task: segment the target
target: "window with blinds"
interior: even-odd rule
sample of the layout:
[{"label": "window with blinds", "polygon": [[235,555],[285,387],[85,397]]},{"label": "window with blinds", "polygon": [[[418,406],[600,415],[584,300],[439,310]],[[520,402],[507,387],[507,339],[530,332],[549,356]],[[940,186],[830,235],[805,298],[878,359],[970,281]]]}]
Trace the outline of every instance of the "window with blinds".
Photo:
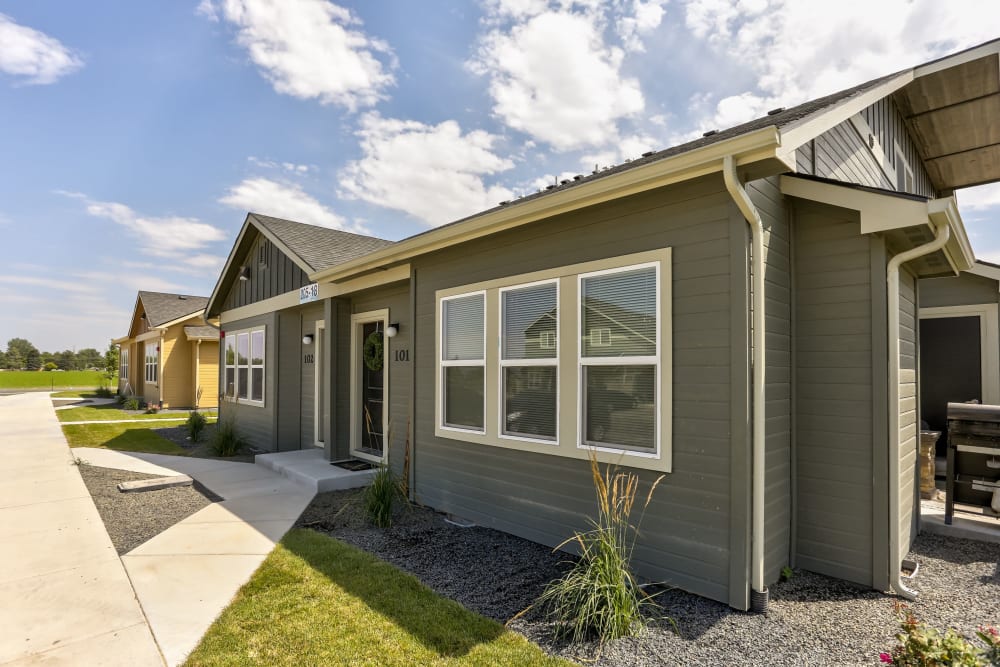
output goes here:
[{"label": "window with blinds", "polygon": [[581,426],[583,443],[592,446],[652,450],[656,447],[657,419],[657,377],[659,358],[658,311],[658,271],[655,265],[614,270],[580,276],[580,355],[582,402]]},{"label": "window with blinds", "polygon": [[441,324],[442,419],[442,423],[448,427],[482,432],[485,428],[485,292],[470,294],[442,299]]},{"label": "window with blinds", "polygon": [[501,376],[503,403],[502,434],[506,436],[555,441],[557,437],[558,368],[558,281],[550,281],[544,283],[501,289]]}]

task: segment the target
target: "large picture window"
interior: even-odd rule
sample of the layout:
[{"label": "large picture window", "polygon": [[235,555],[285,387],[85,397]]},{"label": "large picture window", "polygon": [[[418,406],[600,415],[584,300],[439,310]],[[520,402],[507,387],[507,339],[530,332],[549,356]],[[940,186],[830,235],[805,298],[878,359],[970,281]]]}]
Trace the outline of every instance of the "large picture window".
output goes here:
[{"label": "large picture window", "polygon": [[229,399],[253,405],[264,405],[265,361],[265,332],[263,328],[249,330],[227,331],[225,335],[224,352],[224,368],[225,396]]},{"label": "large picture window", "polygon": [[558,281],[509,288],[500,290],[501,314],[501,346],[502,420],[501,431],[503,436],[555,441],[557,437],[558,371]]},{"label": "large picture window", "polygon": [[444,299],[441,305],[441,354],[442,392],[441,421],[446,427],[478,431],[483,431],[485,427],[484,387],[485,383],[485,298],[483,292]]},{"label": "large picture window", "polygon": [[671,467],[671,409],[672,405],[670,248],[663,248],[440,290],[436,293],[438,319],[436,407],[438,411],[435,435],[465,442],[580,459],[596,456],[599,461],[669,472]]},{"label": "large picture window", "polygon": [[657,378],[659,362],[658,305],[658,270],[656,264],[580,275],[580,352],[581,426],[582,442],[587,446],[625,448],[652,451],[657,445]]},{"label": "large picture window", "polygon": [[159,346],[147,343],[145,346],[145,369],[144,378],[146,383],[156,383],[158,379],[159,353]]}]

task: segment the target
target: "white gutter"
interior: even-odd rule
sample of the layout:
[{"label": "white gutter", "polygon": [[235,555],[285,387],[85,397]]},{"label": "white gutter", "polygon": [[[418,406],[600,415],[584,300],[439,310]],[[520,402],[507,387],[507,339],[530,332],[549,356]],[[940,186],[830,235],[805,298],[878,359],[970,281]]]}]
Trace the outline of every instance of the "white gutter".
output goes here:
[{"label": "white gutter", "polygon": [[918,594],[904,585],[901,580],[899,557],[900,544],[899,505],[900,462],[899,457],[900,419],[899,408],[900,344],[899,332],[900,322],[899,270],[901,265],[911,260],[942,249],[949,240],[951,232],[947,222],[936,223],[935,238],[930,242],[895,255],[889,262],[887,268],[887,290],[889,361],[888,403],[889,407],[889,536],[889,579],[891,588],[906,599],[913,600]]},{"label": "white gutter", "polygon": [[736,162],[730,154],[723,158],[722,171],[727,189],[749,225],[751,232],[753,313],[752,334],[752,368],[753,378],[752,401],[752,485],[751,534],[751,611],[767,612],[768,590],[764,582],[764,531],[765,445],[765,326],[764,261],[763,226],[759,213],[747,194],[736,173]]}]

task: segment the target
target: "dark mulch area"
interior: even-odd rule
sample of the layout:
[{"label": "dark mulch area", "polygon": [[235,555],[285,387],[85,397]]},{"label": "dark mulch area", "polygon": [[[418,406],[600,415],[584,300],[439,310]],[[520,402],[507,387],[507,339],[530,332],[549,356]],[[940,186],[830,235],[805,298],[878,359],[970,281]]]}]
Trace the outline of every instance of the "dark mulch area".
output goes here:
[{"label": "dark mulch area", "polygon": [[[742,665],[878,665],[880,651],[891,651],[898,628],[893,611],[894,597],[837,579],[796,569],[791,579],[772,586],[769,612],[766,616],[735,611],[726,605],[675,589],[658,595],[660,610],[642,637],[614,641],[602,648],[595,645],[570,645],[553,639],[552,626],[532,612],[509,625],[549,652],[596,666]],[[393,527],[385,531],[372,526],[366,521],[357,490],[318,494],[296,525],[317,530],[376,555],[411,573],[435,591],[502,623],[530,605],[548,582],[564,573],[568,557],[535,543],[482,527],[462,528],[447,523],[442,515],[418,506],[397,511]],[[910,605],[920,619],[939,628],[954,627],[970,637],[979,624],[1000,624],[1000,545],[924,534],[917,539],[910,556],[921,564],[919,574],[910,584],[921,596]]]},{"label": "dark mulch area", "polygon": [[196,482],[189,487],[176,487],[144,492],[122,493],[117,490],[117,483],[155,478],[159,476],[81,464],[79,470],[96,506],[108,533],[119,555],[127,553],[175,524],[206,506],[223,499]]},{"label": "dark mulch area", "polygon": [[198,442],[193,442],[189,439],[187,428],[183,425],[152,429],[157,434],[183,448],[187,455],[200,458],[208,458],[229,461],[254,463],[254,455],[244,451],[232,457],[218,457],[213,453],[211,443],[216,431],[216,423],[211,423],[206,425],[201,434]]},{"label": "dark mulch area", "polygon": [[407,506],[396,510],[392,528],[382,530],[373,526],[366,520],[358,489],[318,494],[300,517],[296,525],[313,529],[364,550],[411,573],[433,590],[484,616],[504,622],[530,605],[541,592],[546,583],[564,572],[567,555],[554,553],[547,547],[498,531],[480,527],[464,528],[445,522],[445,516],[423,507]]}]

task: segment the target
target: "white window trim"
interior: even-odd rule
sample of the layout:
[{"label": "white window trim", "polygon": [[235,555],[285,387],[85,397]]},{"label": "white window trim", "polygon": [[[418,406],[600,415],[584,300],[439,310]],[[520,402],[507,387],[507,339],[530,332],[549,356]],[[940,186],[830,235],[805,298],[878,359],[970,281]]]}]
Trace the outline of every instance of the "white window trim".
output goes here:
[{"label": "white window trim", "polygon": [[[558,446],[560,420],[560,372],[561,306],[559,279],[550,279],[498,288],[498,321],[500,334],[497,338],[498,342],[498,351],[499,371],[497,375],[498,384],[498,412],[497,437],[502,440],[508,440],[538,443],[548,446]],[[542,349],[555,349],[555,358],[524,359],[503,359],[503,293],[548,284],[553,284],[556,288],[556,328],[554,348],[540,348]],[[511,367],[554,367],[556,371],[556,437],[552,439],[508,434],[504,432],[505,414],[504,399],[505,395],[504,384],[504,368]]]},{"label": "white window trim", "polygon": [[[160,347],[159,343],[151,348],[147,343],[144,347],[144,383],[156,385],[159,380],[159,373]],[[153,377],[151,378],[151,369]],[[152,349],[152,355],[150,352]]]},{"label": "white window trim", "polygon": [[[548,269],[438,290],[435,294],[436,349],[435,372],[435,433],[437,437],[461,442],[462,446],[483,445],[583,460],[593,457],[603,463],[671,473],[672,467],[672,277],[671,248],[667,247],[637,253]],[[579,300],[579,275],[609,270],[623,270],[650,263],[658,263],[657,297],[658,317],[657,451],[580,447],[580,407],[578,398],[581,372],[579,365],[579,307],[563,307]],[[501,424],[500,303],[500,289],[548,280],[558,280],[560,337],[558,375],[559,389],[558,442],[523,440],[499,436]],[[485,389],[485,432],[443,427],[443,413],[441,348],[442,300],[471,294],[485,291],[485,338],[486,344]],[[575,333],[567,337],[566,331]]]},{"label": "white window trim", "polygon": [[980,327],[981,389],[984,403],[993,405],[1000,404],[1000,342],[998,332],[998,322],[1000,318],[998,304],[994,303],[919,308],[919,320],[929,319],[967,317],[979,317]]},{"label": "white window trim", "polygon": [[119,382],[128,381],[129,351],[129,346],[120,346],[119,375]]},{"label": "white window trim", "polygon": [[[437,364],[436,393],[437,415],[436,423],[441,431],[465,434],[485,434],[487,430],[488,419],[487,400],[487,386],[486,370],[488,353],[487,348],[486,322],[488,318],[488,302],[485,289],[455,294],[437,299],[436,318],[438,333],[436,337],[436,356]],[[483,358],[479,360],[445,360],[443,356],[445,331],[444,320],[444,303],[454,300],[477,295],[481,295],[483,299],[484,315],[483,340]],[[482,367],[484,372],[483,410],[484,418],[483,428],[478,429],[445,424],[445,404],[444,400],[445,382],[444,378],[447,367]]]},{"label": "white window trim", "polygon": [[[654,355],[615,357],[584,357],[582,345],[578,346],[577,363],[578,372],[577,385],[578,436],[577,447],[581,449],[648,458],[659,458],[661,449],[661,398],[660,394],[661,348],[661,300],[660,296],[661,274],[660,261],[618,267],[611,269],[578,274],[577,279],[578,336],[582,342],[584,317],[583,282],[588,278],[625,273],[650,268],[655,269],[655,283],[656,293],[654,298],[656,306],[655,324],[657,332]],[[654,429],[655,437],[655,445],[653,451],[615,446],[609,442],[596,445],[584,443],[586,415],[584,401],[585,390],[584,371],[585,366],[601,366],[655,366],[655,408],[656,421]],[[595,347],[602,347],[605,345],[597,345],[592,342]]]},{"label": "white window trim", "polygon": [[[225,338],[221,346],[223,392],[225,401],[256,407],[265,407],[268,374],[267,369],[268,359],[266,326],[262,325],[243,329],[225,331]],[[248,344],[247,353],[247,371],[248,385],[246,398],[239,398],[238,335],[247,335]],[[257,332],[263,333],[263,364],[256,365],[252,363],[252,334]],[[262,371],[262,379],[261,400],[252,400],[252,370],[259,367]],[[231,338],[235,340],[234,365],[226,364],[226,341]],[[232,396],[228,396],[228,387],[225,382],[226,372],[230,368],[234,369],[233,377],[234,391]]]}]

